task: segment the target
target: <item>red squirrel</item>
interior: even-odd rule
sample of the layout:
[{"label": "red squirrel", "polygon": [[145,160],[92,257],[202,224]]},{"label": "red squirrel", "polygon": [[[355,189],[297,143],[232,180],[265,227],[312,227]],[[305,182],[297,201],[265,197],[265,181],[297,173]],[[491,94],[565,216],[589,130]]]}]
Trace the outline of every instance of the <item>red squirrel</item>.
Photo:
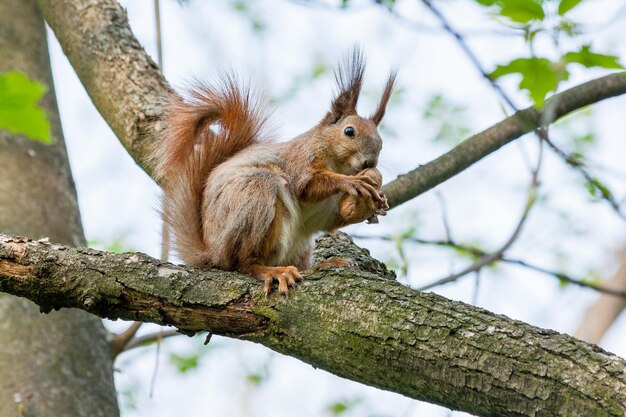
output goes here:
[{"label": "red squirrel", "polygon": [[[191,88],[187,100],[177,96],[166,107],[164,114],[164,129],[152,152],[155,176],[164,187],[163,219],[172,236],[174,253],[189,266],[213,267],[253,275],[263,280],[266,296],[270,291],[273,281],[278,281],[278,292],[287,293],[289,287],[302,280],[300,271],[310,266],[313,234],[322,231],[330,231],[382,215],[388,207],[385,196],[380,190],[382,178],[376,167],[383,142],[377,128],[383,117],[395,83],[395,71],[391,72],[376,111],[368,118],[357,115],[356,108],[364,75],[364,60],[360,50],[356,48],[335,73],[337,92],[326,115],[310,130],[286,142],[278,143],[270,141],[264,131],[268,118],[267,111],[253,96],[249,88],[239,85],[232,76],[223,76],[217,85],[197,85]],[[344,260],[336,260],[334,265],[345,265]]]}]

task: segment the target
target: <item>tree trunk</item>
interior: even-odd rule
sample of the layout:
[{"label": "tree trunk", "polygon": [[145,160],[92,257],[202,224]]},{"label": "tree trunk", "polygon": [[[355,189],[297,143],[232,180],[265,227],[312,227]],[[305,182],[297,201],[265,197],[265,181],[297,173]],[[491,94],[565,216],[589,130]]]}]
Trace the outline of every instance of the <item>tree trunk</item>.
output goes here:
[{"label": "tree trunk", "polygon": [[[0,293],[0,416],[115,416],[119,414],[113,383],[111,354],[106,332],[100,319],[78,310],[68,309],[43,316],[36,305],[25,299]],[[17,70],[51,87],[42,102],[52,126],[55,145],[45,145],[0,130],[0,231],[37,238],[44,237],[71,245],[85,245],[73,181],[71,175],[60,124],[50,69],[44,21],[34,0],[5,0],[0,3],[0,71]]]}]

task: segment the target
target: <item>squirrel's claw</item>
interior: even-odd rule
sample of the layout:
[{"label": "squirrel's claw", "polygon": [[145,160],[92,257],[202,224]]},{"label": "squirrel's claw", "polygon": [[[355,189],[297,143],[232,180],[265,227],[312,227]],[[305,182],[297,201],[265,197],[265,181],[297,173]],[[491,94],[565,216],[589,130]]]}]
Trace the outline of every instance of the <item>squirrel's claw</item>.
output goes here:
[{"label": "squirrel's claw", "polygon": [[295,266],[265,266],[257,265],[252,268],[252,273],[264,281],[263,290],[266,296],[270,294],[273,281],[278,281],[278,291],[282,294],[288,294],[289,288],[294,286],[298,282],[302,281],[303,277]]}]

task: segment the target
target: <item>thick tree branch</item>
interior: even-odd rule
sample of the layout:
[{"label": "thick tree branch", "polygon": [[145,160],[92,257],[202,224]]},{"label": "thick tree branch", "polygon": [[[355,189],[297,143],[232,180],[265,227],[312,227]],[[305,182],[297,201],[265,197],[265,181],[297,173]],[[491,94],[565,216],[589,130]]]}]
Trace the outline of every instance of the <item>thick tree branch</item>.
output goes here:
[{"label": "thick tree branch", "polygon": [[261,284],[257,280],[235,273],[213,270],[188,269],[159,261],[142,254],[114,254],[0,235],[0,290],[32,299],[45,310],[73,306],[103,317],[147,321],[175,326],[185,332],[207,331],[256,342],[347,378],[423,400],[481,415],[545,415],[623,415],[626,408],[626,361],[567,335],[541,329],[431,294],[420,293],[396,282],[382,266],[342,235],[327,238],[318,245],[318,257],[347,256],[357,260],[358,268],[318,271],[307,274],[305,282],[284,298],[275,293],[267,299],[263,296]]},{"label": "thick tree branch", "polygon": [[[160,100],[172,93],[159,70],[134,37],[127,21],[126,14],[115,0],[87,0],[79,2],[72,0],[38,0],[47,22],[53,30],[70,61],[97,108],[136,162],[146,171],[150,169],[145,159],[147,146],[155,135],[153,129],[158,129],[158,123],[148,123],[159,118],[161,109]],[[626,78],[621,74],[613,74],[589,82],[557,94],[547,102],[543,114],[531,107],[523,110],[480,133],[474,135],[446,154],[396,179],[383,187],[392,208],[399,205],[442,183],[506,144],[538,127],[541,123],[548,124],[573,111],[605,99],[626,93]]]}]

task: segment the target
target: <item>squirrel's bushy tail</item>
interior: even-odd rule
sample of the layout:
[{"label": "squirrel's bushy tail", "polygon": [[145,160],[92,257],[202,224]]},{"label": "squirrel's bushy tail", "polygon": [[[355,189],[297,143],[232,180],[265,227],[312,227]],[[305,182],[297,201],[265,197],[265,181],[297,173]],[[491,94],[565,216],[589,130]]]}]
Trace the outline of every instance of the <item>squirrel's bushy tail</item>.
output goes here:
[{"label": "squirrel's bushy tail", "polygon": [[178,257],[188,265],[197,266],[207,264],[207,249],[203,235],[203,215],[211,215],[202,211],[204,187],[211,170],[245,148],[263,141],[263,131],[268,119],[267,112],[253,96],[249,88],[240,86],[233,76],[224,76],[216,86],[198,84],[189,89],[188,99],[178,97],[166,106],[163,129],[152,153],[155,177],[164,187],[163,218],[170,233],[164,233],[164,240],[171,236],[174,250]]}]

